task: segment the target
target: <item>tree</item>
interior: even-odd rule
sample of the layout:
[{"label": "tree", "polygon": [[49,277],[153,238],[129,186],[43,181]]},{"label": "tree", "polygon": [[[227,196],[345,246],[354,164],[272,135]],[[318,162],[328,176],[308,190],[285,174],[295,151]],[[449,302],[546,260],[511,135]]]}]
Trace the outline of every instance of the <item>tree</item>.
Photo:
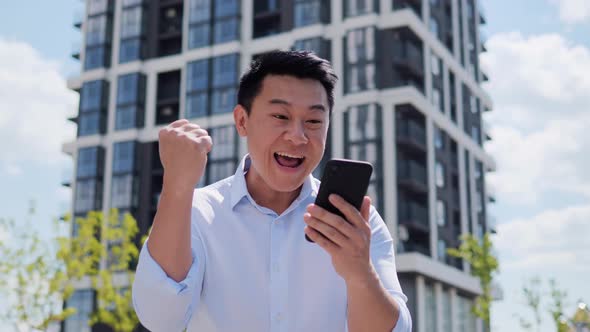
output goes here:
[{"label": "tree", "polygon": [[548,309],[551,316],[555,323],[557,332],[568,332],[569,328],[566,320],[564,314],[564,308],[565,302],[567,298],[567,292],[559,289],[554,278],[549,280],[550,290],[550,294],[552,302]]},{"label": "tree", "polygon": [[[101,323],[109,326],[116,332],[132,331],[139,322],[131,304],[131,292],[128,286],[132,284],[134,275],[130,268],[135,262],[138,256],[138,249],[134,242],[138,230],[136,220],[129,214],[120,216],[117,210],[112,210],[106,221],[102,212],[89,212],[85,218],[78,218],[74,221],[75,229],[73,236],[63,235],[44,241],[30,224],[30,220],[18,226],[13,220],[0,219],[0,233],[5,233],[9,239],[0,244],[0,290],[0,297],[8,299],[8,309],[4,312],[0,312],[0,318],[12,323],[18,331],[32,331],[45,330],[53,323],[61,322],[76,313],[76,308],[63,308],[62,304],[68,300],[75,291],[74,283],[85,278],[89,278],[96,293],[98,305],[89,322],[91,324]],[[108,257],[106,266],[101,264],[102,257]],[[63,220],[67,224],[72,221],[67,215]],[[60,222],[55,220],[55,225],[59,228]],[[31,209],[29,219],[35,212]],[[105,241],[100,241],[101,233]]]},{"label": "tree", "polygon": [[472,309],[473,314],[483,320],[488,332],[490,328],[490,309],[492,300],[491,287],[494,272],[498,271],[499,265],[497,258],[493,255],[493,245],[491,241],[489,233],[486,233],[481,241],[472,234],[465,234],[461,236],[462,242],[459,248],[451,248],[447,250],[448,254],[454,257],[462,258],[470,264],[471,268],[471,274],[479,278],[482,291],[482,295],[478,296]]},{"label": "tree", "polygon": [[[525,304],[530,308],[533,313],[535,330],[539,331],[542,322],[541,317],[541,295],[542,297],[541,288],[541,280],[537,277],[530,279],[529,285],[524,285],[522,289],[522,294],[525,300]],[[523,329],[529,330],[533,330],[533,323],[527,320],[523,316],[517,315],[520,324]]]},{"label": "tree", "polygon": [[533,330],[533,326],[538,331],[543,324],[542,317],[542,308],[543,300],[548,295],[551,301],[547,307],[547,311],[551,316],[554,322],[557,332],[566,332],[570,331],[569,323],[574,320],[568,319],[564,314],[564,309],[567,299],[567,293],[559,288],[555,279],[549,279],[549,291],[543,290],[543,281],[538,277],[529,279],[528,284],[523,285],[522,292],[525,301],[525,305],[533,312],[534,322],[528,320],[518,314],[515,314],[522,328],[528,330]]}]

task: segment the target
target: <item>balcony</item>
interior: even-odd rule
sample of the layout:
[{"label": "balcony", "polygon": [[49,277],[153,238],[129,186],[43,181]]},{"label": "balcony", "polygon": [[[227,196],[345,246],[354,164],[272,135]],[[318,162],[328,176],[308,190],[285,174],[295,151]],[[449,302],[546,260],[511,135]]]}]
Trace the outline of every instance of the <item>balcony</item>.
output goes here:
[{"label": "balcony", "polygon": [[427,175],[426,168],[419,163],[413,160],[408,160],[400,159],[397,165],[397,169],[398,183],[412,191],[420,193],[428,193],[427,180]]},{"label": "balcony", "polygon": [[398,119],[400,120],[396,123],[397,141],[399,144],[423,151],[426,151],[426,133],[425,129],[413,120],[405,119]]},{"label": "balcony", "polygon": [[478,12],[479,19],[479,23],[480,25],[484,25],[487,24],[485,9],[482,7],[482,3],[480,2],[478,2],[478,7],[479,14]]},{"label": "balcony", "polygon": [[80,55],[81,45],[79,41],[72,43],[71,50],[71,55],[73,59],[79,60],[80,59]]},{"label": "balcony", "polygon": [[398,207],[399,225],[405,225],[410,229],[420,231],[424,233],[428,233],[430,228],[429,224],[428,211],[426,207],[415,202],[401,201]]},{"label": "balcony", "polygon": [[406,39],[401,39],[396,47],[393,48],[393,64],[395,68],[407,74],[420,78],[424,76],[424,69],[423,58],[422,53],[419,47],[413,44],[410,40]]},{"label": "balcony", "polygon": [[83,10],[76,10],[74,13],[73,22],[73,26],[78,29],[81,29],[81,27],[83,23],[84,18],[84,14]]}]

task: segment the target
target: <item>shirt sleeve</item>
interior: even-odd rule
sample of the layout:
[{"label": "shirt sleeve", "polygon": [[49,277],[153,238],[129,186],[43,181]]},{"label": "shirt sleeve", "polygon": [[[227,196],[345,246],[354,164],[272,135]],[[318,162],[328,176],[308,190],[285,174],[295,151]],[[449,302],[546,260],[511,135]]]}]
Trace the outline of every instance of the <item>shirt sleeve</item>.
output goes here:
[{"label": "shirt sleeve", "polygon": [[393,240],[389,231],[383,220],[374,208],[371,206],[370,221],[371,229],[372,229],[370,254],[372,263],[385,289],[393,298],[397,302],[400,311],[397,323],[392,331],[395,332],[412,332],[412,322],[409,310],[406,304],[407,300],[407,296],[403,292],[397,275]]},{"label": "shirt sleeve", "polygon": [[194,222],[191,227],[191,241],[193,260],[192,264],[184,280],[177,282],[170,278],[156,261],[151,256],[147,246],[149,238],[144,244],[141,250],[132,289],[133,306],[141,324],[153,332],[166,331],[181,331],[185,329],[195,309],[199,303],[203,281],[205,265],[205,259],[202,248],[202,243],[195,229]]}]

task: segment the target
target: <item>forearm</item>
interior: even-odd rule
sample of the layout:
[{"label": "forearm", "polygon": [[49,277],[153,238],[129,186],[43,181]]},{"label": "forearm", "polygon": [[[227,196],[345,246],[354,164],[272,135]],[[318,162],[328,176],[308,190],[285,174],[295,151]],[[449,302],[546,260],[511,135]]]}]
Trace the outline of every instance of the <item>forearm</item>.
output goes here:
[{"label": "forearm", "polygon": [[157,262],[170,278],[178,282],[185,278],[189,270],[192,263],[191,240],[191,211],[194,188],[187,186],[172,185],[164,180],[163,188],[149,239],[147,243],[149,251],[153,259]]},{"label": "forearm", "polygon": [[391,332],[397,323],[399,315],[399,307],[396,301],[385,290],[376,272],[373,270],[370,276],[364,282],[347,283],[348,313],[348,329],[350,332],[373,331],[377,332],[381,331],[386,332]]}]

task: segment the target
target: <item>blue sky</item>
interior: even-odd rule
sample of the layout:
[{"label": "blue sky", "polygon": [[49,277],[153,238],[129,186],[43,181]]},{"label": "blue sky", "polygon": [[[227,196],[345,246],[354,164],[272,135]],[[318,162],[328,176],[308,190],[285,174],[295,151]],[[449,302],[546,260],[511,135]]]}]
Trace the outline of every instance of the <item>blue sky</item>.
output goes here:
[{"label": "blue sky", "polygon": [[[492,323],[495,331],[519,331],[515,313],[530,317],[519,293],[523,282],[531,277],[556,278],[560,286],[568,291],[568,309],[572,311],[578,298],[590,301],[590,285],[585,281],[590,275],[590,175],[590,133],[585,129],[590,127],[590,47],[590,2],[586,0],[483,0],[487,21],[483,29],[487,37],[487,51],[481,59],[491,81],[485,86],[494,101],[495,109],[485,117],[491,125],[492,140],[485,147],[496,159],[499,168],[487,178],[496,189],[498,202],[489,206],[499,225],[495,241],[501,264],[501,271],[497,278],[504,291],[504,300],[494,303]],[[79,71],[79,64],[69,56],[72,46],[81,36],[72,26],[74,13],[83,6],[79,0],[47,1],[0,1],[0,150],[0,216],[23,220],[30,200],[36,200],[37,216],[33,220],[34,227],[42,232],[48,232],[51,219],[58,216],[67,206],[71,193],[59,184],[73,166],[70,158],[60,152],[62,142],[73,139],[75,126],[66,122],[66,117],[76,113],[77,95],[65,88],[65,79]],[[544,314],[542,332],[552,330],[549,316]]]}]

